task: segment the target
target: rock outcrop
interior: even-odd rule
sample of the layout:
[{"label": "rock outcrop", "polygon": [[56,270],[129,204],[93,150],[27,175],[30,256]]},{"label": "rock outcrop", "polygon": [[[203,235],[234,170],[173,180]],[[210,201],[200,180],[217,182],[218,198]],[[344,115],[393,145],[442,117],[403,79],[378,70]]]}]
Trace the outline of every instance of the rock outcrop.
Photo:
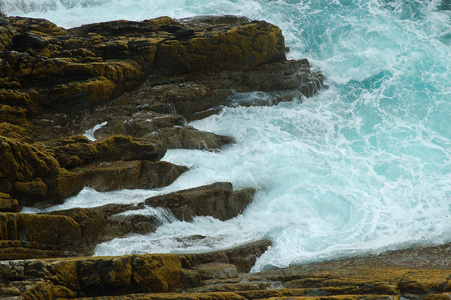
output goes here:
[{"label": "rock outcrop", "polygon": [[[92,255],[96,244],[131,233],[145,234],[155,231],[160,224],[158,219],[140,214],[122,215],[123,211],[140,209],[150,205],[170,210],[175,217],[188,221],[197,215],[210,216],[225,220],[239,215],[251,201],[255,190],[250,188],[234,191],[230,183],[219,183],[156,197],[135,205],[110,205],[94,208],[77,208],[36,215],[18,213],[24,205],[43,208],[60,203],[87,187],[102,191],[157,188],[169,185],[189,168],[161,161],[168,147],[217,151],[225,145],[234,143],[233,138],[197,130],[186,123],[219,112],[224,105],[273,105],[279,102],[313,95],[322,86],[322,74],[311,71],[307,60],[286,60],[284,39],[278,27],[263,21],[251,21],[241,16],[202,17],[179,20],[166,17],[138,22],[118,21],[87,25],[65,30],[46,20],[0,16],[0,261],[0,291],[0,298],[43,299],[115,296],[143,293],[178,293],[187,290],[189,297],[240,298],[236,292],[217,294],[217,291],[267,287],[267,283],[251,282],[240,273],[249,272],[256,260],[271,244],[267,241],[259,241],[233,248],[210,253],[182,255],[132,255],[120,257],[73,258]],[[239,103],[240,94],[254,91],[267,92],[268,99],[262,102]],[[142,294],[142,297],[159,298],[162,294],[156,296]],[[177,299],[181,294],[165,294]]]},{"label": "rock outcrop", "polygon": [[211,216],[220,220],[226,220],[240,215],[247,206],[252,201],[255,189],[250,188],[234,191],[231,183],[223,182],[180,191],[166,195],[158,196],[146,199],[145,203],[150,206],[155,207],[162,207],[170,210],[177,219],[187,221],[191,221],[196,216]]},{"label": "rock outcrop", "polygon": [[[93,254],[95,244],[131,233],[145,234],[156,230],[159,220],[143,215],[121,215],[124,211],[142,209],[146,204],[171,210],[178,219],[190,221],[195,215],[208,215],[224,220],[239,215],[252,199],[253,189],[233,191],[230,183],[220,183],[151,198],[137,205],[110,205],[87,209],[78,208],[37,215],[19,213],[22,206],[46,207],[62,202],[85,187],[106,191],[128,188],[155,188],[169,185],[188,168],[160,161],[169,147],[216,151],[235,141],[231,138],[197,130],[187,125],[187,121],[199,119],[217,113],[224,106],[247,105],[272,105],[297,98],[312,96],[322,86],[322,74],[311,71],[307,60],[286,60],[284,40],[279,28],[263,21],[250,21],[242,16],[204,17],[176,20],[166,17],[140,22],[119,21],[88,25],[66,30],[46,20],[3,16],[0,12],[0,261],[0,299],[148,299],[425,299],[449,299],[451,295],[450,245],[391,252],[382,255],[361,257],[248,274],[257,259],[272,243],[263,240],[216,252],[179,255],[171,254],[130,255],[118,257],[73,257]],[[265,92],[264,97],[253,100],[242,93]],[[90,128],[97,142],[81,135]]]},{"label": "rock outcrop", "polygon": [[[216,113],[235,94],[252,91],[280,91],[269,104],[315,93],[322,84],[322,75],[311,71],[307,60],[286,61],[284,39],[279,28],[263,21],[250,21],[242,16],[202,17],[180,20],[164,17],[140,22],[118,21],[87,25],[66,30],[42,19],[2,16],[0,36],[0,141],[1,145],[0,190],[5,211],[17,210],[21,206],[46,206],[62,202],[65,198],[76,195],[85,185],[103,191],[124,188],[150,188],[169,184],[186,169],[161,163],[149,163],[159,161],[167,148],[179,148],[216,150],[235,141],[231,138],[200,131],[186,125],[186,120],[198,119]],[[90,141],[79,134],[101,123],[100,129],[94,132],[99,142]]]},{"label": "rock outcrop", "polygon": [[[0,262],[0,294],[7,298],[21,297],[25,299],[201,299],[354,299],[448,299],[451,293],[449,282],[451,271],[449,263],[449,245],[442,246],[390,252],[383,255],[371,255],[359,258],[327,262],[249,274],[244,272],[233,262],[234,250],[225,250],[214,253],[203,253],[187,255],[161,254],[135,255],[112,257],[19,260]],[[258,256],[269,246],[266,240],[245,245],[241,251]]]},{"label": "rock outcrop", "polygon": [[[114,190],[126,188],[152,188],[165,186],[171,183],[188,168],[159,161],[166,151],[164,145],[154,140],[144,140],[121,136],[114,136],[99,142],[91,142],[87,138],[80,136],[32,144],[0,136],[0,159],[2,163],[0,167],[0,192],[18,200],[20,206],[38,206],[43,207],[60,203],[65,199],[76,194],[84,187],[91,187],[100,191]],[[5,204],[8,208],[14,206]]]},{"label": "rock outcrop", "polygon": [[284,40],[279,28],[263,21],[251,22],[243,18],[229,18],[229,24],[223,24],[216,18],[217,25],[190,21],[181,22],[167,17],[139,22],[119,21],[88,25],[68,30],[64,30],[45,20],[14,17],[1,20],[8,25],[2,36],[2,48],[7,51],[1,52],[2,65],[0,71],[2,75],[0,97],[2,104],[18,106],[26,109],[28,114],[57,109],[64,111],[90,107],[107,101],[144,81],[147,75],[156,71],[166,74],[214,71],[224,70],[248,71],[268,63],[285,60]]},{"label": "rock outcrop", "polygon": [[[185,289],[203,285],[205,281],[217,277],[238,279],[238,270],[229,257],[233,258],[236,250],[232,249],[209,254],[177,255],[154,254],[144,255],[133,255],[117,257],[104,257],[28,260],[0,262],[0,295],[8,297],[21,296],[25,299],[37,299],[70,298],[100,296],[121,295],[135,293],[166,293],[181,292]],[[269,241],[260,241],[245,245],[249,255],[259,256],[269,245]],[[211,257],[222,257],[222,262],[210,263]]]},{"label": "rock outcrop", "polygon": [[13,213],[2,213],[0,216],[0,257],[3,259],[22,259],[32,257],[50,257],[79,256],[85,254],[89,254],[81,250],[83,242],[81,232],[78,224],[71,218],[63,216],[37,215]]}]

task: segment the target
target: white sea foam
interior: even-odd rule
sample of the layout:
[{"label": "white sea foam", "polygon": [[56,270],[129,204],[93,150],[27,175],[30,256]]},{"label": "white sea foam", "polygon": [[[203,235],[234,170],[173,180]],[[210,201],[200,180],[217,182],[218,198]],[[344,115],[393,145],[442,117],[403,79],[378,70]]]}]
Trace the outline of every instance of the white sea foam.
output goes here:
[{"label": "white sea foam", "polygon": [[[274,266],[278,267],[330,258],[404,247],[417,244],[451,242],[451,130],[451,59],[449,52],[451,41],[451,15],[443,1],[361,0],[316,1],[311,0],[291,1],[180,1],[170,0],[163,3],[142,0],[68,1],[35,0],[27,3],[46,3],[46,9],[34,7],[29,12],[15,0],[4,0],[8,13],[46,17],[66,28],[84,23],[118,19],[136,20],[160,16],[185,17],[200,14],[242,14],[254,19],[264,19],[281,27],[291,50],[290,58],[307,57],[314,67],[325,74],[327,87],[312,99],[304,99],[304,103],[284,103],[271,107],[226,107],[222,113],[191,124],[197,128],[233,136],[238,142],[218,153],[194,150],[169,150],[163,159],[193,168],[167,188],[151,191],[122,191],[107,193],[84,190],[79,196],[69,199],[62,207],[95,206],[107,203],[137,203],[152,195],[222,181],[231,181],[236,188],[251,186],[258,189],[254,201],[241,216],[224,222],[207,217],[198,217],[191,223],[175,221],[167,222],[153,234],[132,236],[97,245],[96,255],[115,255],[131,253],[199,251],[230,246],[261,238],[270,238],[274,244],[256,263],[255,271]],[[50,8],[52,2],[67,3],[66,7]]]},{"label": "white sea foam", "polygon": [[97,139],[95,137],[95,131],[96,131],[107,125],[109,123],[106,121],[104,122],[96,125],[92,128],[85,131],[84,136],[88,138],[88,139],[92,141],[96,141]]}]

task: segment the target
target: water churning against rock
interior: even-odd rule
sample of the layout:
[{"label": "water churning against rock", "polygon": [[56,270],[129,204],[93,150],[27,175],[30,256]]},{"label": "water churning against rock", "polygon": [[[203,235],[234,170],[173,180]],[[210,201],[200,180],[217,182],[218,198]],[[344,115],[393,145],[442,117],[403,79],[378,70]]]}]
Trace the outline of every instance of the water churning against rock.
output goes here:
[{"label": "water churning against rock", "polygon": [[451,242],[451,4],[446,0],[277,0],[159,1],[131,0],[4,0],[1,7],[7,14],[46,18],[64,27],[78,26],[86,23],[120,19],[139,20],[166,15],[178,18],[204,14],[239,14],[254,19],[263,19],[281,27],[290,50],[289,58],[308,58],[313,66],[325,75],[327,87],[311,99],[269,107],[229,107],[220,114],[191,124],[197,128],[235,137],[237,143],[220,152],[208,152],[192,150],[169,150],[164,160],[193,167],[171,186],[160,191],[128,191],[109,194],[86,191],[67,202],[67,206],[103,202],[136,202],[152,194],[192,187],[217,181],[231,181],[235,188],[254,187],[259,190],[252,205],[240,217],[224,222],[206,217],[198,217],[192,222],[167,222],[154,233],[146,236],[136,235],[97,246],[97,255],[112,255],[153,252],[189,252],[229,246],[256,239],[270,238],[274,245],[256,262],[255,271],[274,266],[279,267],[337,257],[404,247],[419,244]]}]

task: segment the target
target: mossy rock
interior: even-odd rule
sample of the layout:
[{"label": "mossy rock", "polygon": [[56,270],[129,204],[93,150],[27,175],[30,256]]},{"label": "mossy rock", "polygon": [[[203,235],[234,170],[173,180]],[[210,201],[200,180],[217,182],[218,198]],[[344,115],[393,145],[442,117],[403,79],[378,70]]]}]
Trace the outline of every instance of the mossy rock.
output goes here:
[{"label": "mossy rock", "polygon": [[285,59],[285,48],[283,35],[278,27],[262,21],[244,24],[212,27],[201,34],[194,34],[190,39],[172,40],[166,41],[159,46],[159,54],[156,62],[157,68],[181,72],[185,72],[202,71],[215,69],[224,70],[236,70],[245,71],[254,69],[263,64],[283,60]]},{"label": "mossy rock", "polygon": [[[56,172],[59,165],[57,161],[50,155],[41,151],[32,145],[27,143],[0,136],[0,160],[2,163],[0,166],[0,178],[6,178],[12,182],[20,181],[23,182],[32,180],[37,177],[44,177]],[[3,191],[7,193],[10,191]]]},{"label": "mossy rock", "polygon": [[3,259],[20,259],[32,257],[38,253],[44,257],[53,255],[64,256],[77,253],[82,240],[79,225],[71,218],[63,216],[38,215],[14,213],[0,213],[0,257]]}]

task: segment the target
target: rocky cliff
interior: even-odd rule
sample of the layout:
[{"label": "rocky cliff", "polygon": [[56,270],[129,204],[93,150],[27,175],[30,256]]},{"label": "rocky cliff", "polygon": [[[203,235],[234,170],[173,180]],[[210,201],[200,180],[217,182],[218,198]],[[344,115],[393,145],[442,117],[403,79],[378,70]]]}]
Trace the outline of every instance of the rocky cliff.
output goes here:
[{"label": "rocky cliff", "polygon": [[[200,187],[147,201],[135,207],[120,205],[89,209],[78,209],[34,216],[20,214],[21,207],[30,206],[42,208],[58,204],[88,187],[101,191],[138,188],[145,189],[167,186],[189,169],[161,161],[167,148],[202,149],[212,151],[234,142],[232,138],[199,131],[187,125],[187,121],[217,113],[225,105],[229,105],[231,96],[248,91],[267,91],[272,93],[270,104],[313,95],[322,85],[322,75],[311,71],[307,60],[286,61],[283,35],[277,26],[236,16],[204,17],[176,20],[166,17],[139,22],[119,21],[87,25],[66,30],[46,20],[3,16],[1,20],[0,39],[0,210],[4,213],[1,254],[3,259],[16,259],[59,256],[90,255],[96,243],[129,233],[147,233],[155,230],[159,222],[147,216],[115,216],[120,212],[148,205],[168,208],[176,216],[190,219],[197,215],[208,215],[227,220],[239,214],[252,199],[253,190],[234,191],[230,183],[219,183],[209,187]],[[47,235],[46,224],[51,227],[65,223],[68,234],[64,240],[64,230]]]},{"label": "rocky cliff", "polygon": [[[242,17],[224,16],[176,20],[166,17],[140,22],[118,21],[91,25],[65,30],[45,20],[14,17],[0,19],[3,25],[0,34],[0,141],[2,165],[0,169],[0,190],[4,211],[16,211],[19,206],[46,206],[61,202],[88,186],[101,190],[124,188],[149,188],[170,184],[184,169],[179,167],[159,164],[158,171],[151,171],[161,178],[149,180],[146,176],[155,165],[150,163],[160,160],[167,148],[220,149],[223,144],[234,143],[231,138],[198,131],[186,124],[186,120],[201,118],[218,111],[222,103],[233,93],[259,90],[274,91],[274,102],[288,100],[302,93],[309,96],[318,90],[322,82],[321,74],[311,72],[307,61],[286,61],[284,40],[279,28],[263,21],[250,21]],[[93,142],[81,136],[85,131],[102,122],[103,127],[94,133],[98,141]],[[104,162],[115,164],[106,168]]]},{"label": "rocky cliff", "polygon": [[[88,25],[66,30],[45,20],[0,16],[0,260],[0,298],[11,299],[180,299],[421,299],[450,299],[450,284],[449,250],[447,246],[394,252],[385,255],[247,274],[255,261],[270,245],[270,241],[258,241],[232,249],[209,253],[185,255],[132,255],[120,257],[89,257],[97,243],[132,233],[150,233],[158,227],[158,220],[138,214],[127,216],[118,214],[128,210],[138,210],[146,205],[163,207],[172,211],[175,217],[189,222],[195,215],[209,215],[223,220],[235,217],[252,201],[254,189],[234,190],[230,182],[217,183],[151,198],[138,205],[107,205],[90,209],[79,208],[36,215],[19,213],[23,206],[47,207],[58,203],[88,187],[101,191],[140,188],[155,188],[169,185],[189,168],[160,161],[168,148],[200,149],[217,152],[223,145],[235,142],[232,138],[199,131],[187,125],[186,121],[202,118],[218,112],[225,105],[271,105],[313,95],[322,85],[322,74],[311,71],[307,60],[286,60],[283,35],[278,27],[267,23],[234,16],[204,17],[176,20],[166,17],[139,22],[119,21]],[[240,103],[238,94],[251,91],[267,91],[272,98],[266,103]]]}]

